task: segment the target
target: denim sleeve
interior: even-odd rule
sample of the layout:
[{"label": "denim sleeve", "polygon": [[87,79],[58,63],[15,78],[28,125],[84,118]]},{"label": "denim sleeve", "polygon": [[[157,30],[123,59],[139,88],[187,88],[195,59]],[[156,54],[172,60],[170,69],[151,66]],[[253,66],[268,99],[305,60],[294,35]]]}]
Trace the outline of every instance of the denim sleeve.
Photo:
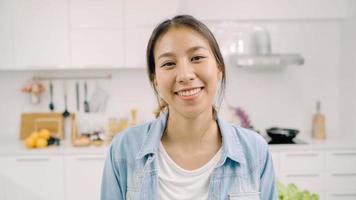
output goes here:
[{"label": "denim sleeve", "polygon": [[102,177],[101,190],[100,199],[103,200],[122,200],[126,199],[123,196],[122,190],[120,184],[120,175],[115,162],[114,151],[113,152],[114,146],[115,145],[111,145],[108,151],[108,152],[105,163]]},{"label": "denim sleeve", "polygon": [[278,200],[278,193],[276,187],[275,175],[271,155],[268,149],[268,145],[266,144],[265,143],[263,150],[264,148],[264,151],[262,155],[264,155],[261,164],[260,185],[260,194],[261,200]]}]

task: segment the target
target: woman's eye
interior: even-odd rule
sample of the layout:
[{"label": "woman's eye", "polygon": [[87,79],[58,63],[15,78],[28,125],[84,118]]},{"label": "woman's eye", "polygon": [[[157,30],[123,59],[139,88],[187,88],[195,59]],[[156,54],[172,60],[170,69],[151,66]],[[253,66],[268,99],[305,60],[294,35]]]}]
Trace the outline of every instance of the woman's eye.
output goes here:
[{"label": "woman's eye", "polygon": [[171,67],[175,65],[175,63],[173,62],[169,62],[165,63],[161,66],[164,67]]},{"label": "woman's eye", "polygon": [[200,56],[195,56],[191,58],[191,61],[195,62],[193,61],[199,61],[204,58],[206,57]]}]

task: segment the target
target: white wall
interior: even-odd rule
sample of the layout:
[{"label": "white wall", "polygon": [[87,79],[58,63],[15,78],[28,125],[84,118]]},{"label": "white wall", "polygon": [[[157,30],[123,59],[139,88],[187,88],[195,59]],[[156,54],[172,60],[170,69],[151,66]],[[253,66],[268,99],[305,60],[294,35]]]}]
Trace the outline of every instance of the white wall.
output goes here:
[{"label": "white wall", "polygon": [[[315,103],[319,98],[322,103],[322,110],[326,117],[328,137],[339,136],[345,134],[339,131],[339,102],[344,102],[338,98],[346,94],[340,88],[339,80],[344,78],[339,76],[339,69],[341,38],[346,33],[340,27],[342,22],[335,20],[292,20],[280,21],[260,21],[254,22],[266,27],[271,33],[272,41],[272,52],[277,53],[300,53],[304,56],[306,61],[305,65],[296,67],[292,66],[280,71],[255,71],[240,69],[230,65],[227,66],[228,83],[225,101],[222,108],[223,115],[229,119],[231,115],[226,108],[227,105],[240,106],[247,111],[255,128],[261,130],[273,125],[300,129],[303,136],[310,136],[312,114],[315,112]],[[151,111],[155,108],[155,100],[147,79],[146,70],[121,70],[113,72],[113,81],[100,81],[101,85],[107,89],[111,95],[107,113],[108,116],[127,116],[130,108],[137,107],[142,120],[152,119]],[[0,89],[2,96],[0,107],[0,135],[17,139],[21,112],[36,111],[47,111],[49,99],[48,93],[43,98],[43,104],[33,106],[28,103],[28,97],[19,90],[25,83],[34,74],[30,72],[0,72]],[[63,111],[62,83],[58,81],[54,84],[56,88],[55,97],[55,104],[59,111]],[[71,87],[69,110],[75,111],[74,84],[68,83]],[[90,89],[92,89],[95,81],[90,81]],[[348,48],[353,48],[351,44]]]},{"label": "white wall", "polygon": [[355,37],[356,33],[356,1],[350,1],[349,9],[350,18],[342,22],[341,27],[341,38],[340,77],[339,75],[340,81],[340,133],[350,135],[355,135],[356,129],[356,92],[356,41]]}]

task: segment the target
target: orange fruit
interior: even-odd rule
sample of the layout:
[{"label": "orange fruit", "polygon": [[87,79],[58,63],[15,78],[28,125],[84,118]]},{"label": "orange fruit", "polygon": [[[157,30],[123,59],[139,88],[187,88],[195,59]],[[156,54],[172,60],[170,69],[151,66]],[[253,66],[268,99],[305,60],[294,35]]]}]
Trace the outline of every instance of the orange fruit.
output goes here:
[{"label": "orange fruit", "polygon": [[39,133],[39,135],[40,137],[45,139],[48,140],[50,138],[51,134],[51,132],[47,129],[42,129]]},{"label": "orange fruit", "polygon": [[35,141],[38,137],[39,139],[39,133],[35,131],[31,133],[30,137],[34,139]]},{"label": "orange fruit", "polygon": [[40,137],[40,139],[39,137],[36,141],[36,147],[39,148],[43,148],[47,147],[48,143],[49,142],[45,139]]},{"label": "orange fruit", "polygon": [[24,141],[26,147],[30,149],[35,148],[36,144],[36,140],[34,138],[30,137],[29,137],[25,139],[25,143]]}]

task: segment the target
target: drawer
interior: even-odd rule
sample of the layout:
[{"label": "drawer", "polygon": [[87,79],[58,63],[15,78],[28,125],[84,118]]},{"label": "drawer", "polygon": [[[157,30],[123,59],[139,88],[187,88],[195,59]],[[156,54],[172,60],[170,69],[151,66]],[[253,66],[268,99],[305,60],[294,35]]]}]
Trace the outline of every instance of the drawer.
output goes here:
[{"label": "drawer", "polygon": [[327,173],[326,182],[326,189],[330,191],[346,191],[344,190],[350,191],[348,190],[355,191],[356,193],[356,172],[329,172]]},{"label": "drawer", "polygon": [[282,173],[281,177],[280,178],[281,182],[284,184],[294,183],[298,188],[302,190],[306,189],[314,193],[316,193],[319,191],[323,191],[324,187],[324,177],[322,173],[314,172],[290,172],[286,173]]},{"label": "drawer", "polygon": [[355,171],[356,173],[356,151],[334,151],[332,152],[328,152],[326,155],[326,161],[327,165],[326,165],[328,170],[336,170]]},{"label": "drawer", "polygon": [[280,169],[282,172],[291,171],[306,171],[315,170],[319,171],[324,169],[324,165],[325,161],[324,157],[324,153],[320,152],[312,151],[305,151],[301,152],[294,152],[282,153],[282,155],[280,159]]},{"label": "drawer", "polygon": [[356,191],[351,191],[349,192],[328,192],[326,195],[326,200],[355,200],[356,198]]}]

